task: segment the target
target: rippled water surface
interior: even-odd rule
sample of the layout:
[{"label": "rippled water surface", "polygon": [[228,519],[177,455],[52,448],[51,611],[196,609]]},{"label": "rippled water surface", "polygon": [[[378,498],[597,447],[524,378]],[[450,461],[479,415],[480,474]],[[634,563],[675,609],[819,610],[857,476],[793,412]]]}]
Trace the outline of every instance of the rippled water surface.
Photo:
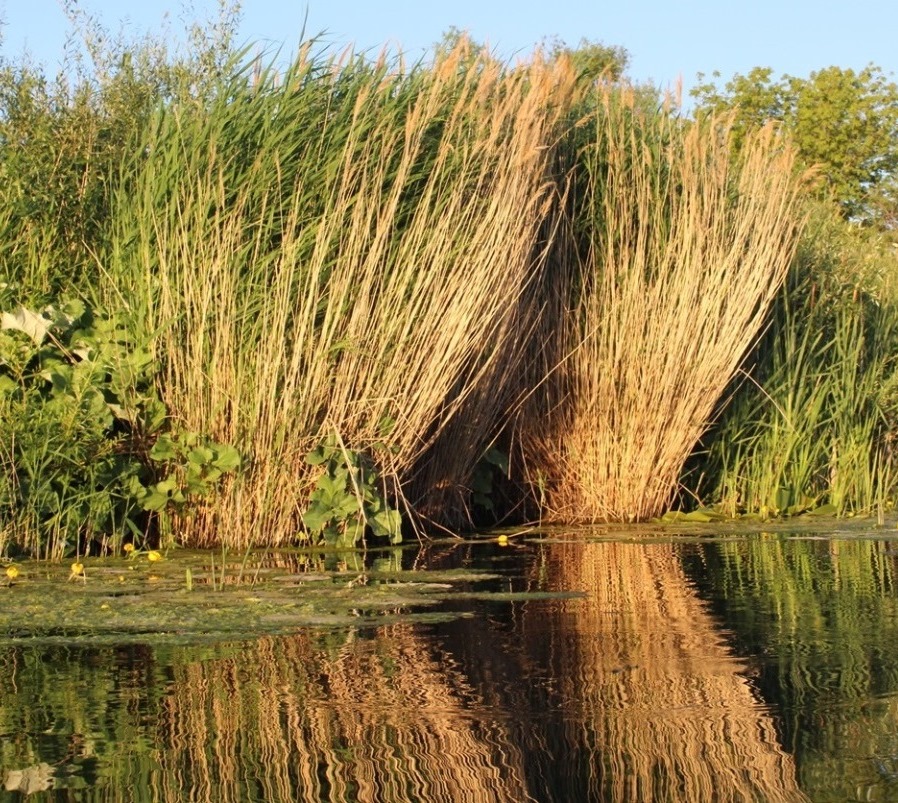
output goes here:
[{"label": "rippled water surface", "polygon": [[[85,644],[74,638],[7,637],[0,650],[0,799],[266,801],[898,801],[898,545],[889,529],[852,532],[648,538],[553,534],[547,537],[416,546],[393,555],[394,565],[412,569],[466,569],[466,580],[423,618],[404,618],[402,605],[372,622],[362,611],[339,624],[218,642],[207,638],[129,638]],[[3,588],[0,604],[14,607],[16,588]]]}]

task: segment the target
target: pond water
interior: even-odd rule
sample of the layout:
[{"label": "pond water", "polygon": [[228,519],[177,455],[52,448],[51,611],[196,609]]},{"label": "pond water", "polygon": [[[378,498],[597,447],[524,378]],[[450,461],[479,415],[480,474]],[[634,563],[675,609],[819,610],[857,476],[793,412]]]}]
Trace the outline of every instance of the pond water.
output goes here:
[{"label": "pond water", "polygon": [[[408,570],[465,570],[457,584],[416,619],[414,604],[394,603],[390,615],[370,618],[361,610],[326,624],[217,639],[170,629],[84,641],[62,632],[25,628],[0,642],[0,799],[204,801],[629,801],[898,801],[898,540],[898,531],[882,529],[823,534],[813,532],[658,538],[602,533],[512,538],[507,546],[487,540],[407,546],[388,559]],[[0,589],[0,605],[15,606],[16,587]],[[372,585],[374,573],[357,575],[358,584]]]}]

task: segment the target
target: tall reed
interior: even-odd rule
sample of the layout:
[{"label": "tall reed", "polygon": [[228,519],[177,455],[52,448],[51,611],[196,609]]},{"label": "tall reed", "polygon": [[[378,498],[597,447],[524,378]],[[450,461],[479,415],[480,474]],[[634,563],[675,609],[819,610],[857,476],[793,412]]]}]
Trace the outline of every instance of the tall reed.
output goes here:
[{"label": "tall reed", "polygon": [[684,478],[692,493],[732,514],[742,512],[784,514],[828,504],[838,513],[879,510],[891,503],[896,487],[894,441],[898,416],[898,400],[895,359],[898,336],[898,300],[894,288],[895,255],[875,234],[857,230],[824,209],[815,208],[787,283],[774,305],[769,329],[744,365],[744,378],[707,439],[706,453],[692,464],[693,476]]},{"label": "tall reed", "polygon": [[396,496],[421,466],[420,458],[460,408],[500,371],[510,343],[525,336],[518,302],[538,267],[534,243],[552,197],[545,176],[549,141],[572,78],[565,65],[536,62],[512,71],[461,44],[429,68],[365,62],[350,55],[325,62],[304,51],[284,75],[237,73],[211,107],[173,105],[161,111],[142,154],[136,191],[119,200],[117,245],[110,257],[109,292],[129,304],[148,331],[158,332],[157,349],[165,368],[160,384],[168,406],[189,428],[237,445],[248,457],[249,469],[194,515],[177,523],[181,539],[194,544],[286,543],[297,536],[299,516],[314,477],[303,457],[326,436],[335,433],[348,448],[372,451]]},{"label": "tall reed", "polygon": [[558,366],[543,391],[523,413],[521,427],[529,479],[544,497],[546,518],[565,521],[638,520],[660,514],[675,493],[680,472],[744,354],[760,332],[771,301],[782,282],[794,250],[798,225],[792,151],[771,129],[757,134],[734,160],[727,121],[688,125],[669,114],[646,111],[626,92],[601,90],[593,112],[580,126],[587,138],[578,154],[583,170],[575,182],[572,209],[575,247],[557,251],[557,270],[569,276],[567,307],[556,307],[562,333],[553,341],[554,357],[542,358]]}]

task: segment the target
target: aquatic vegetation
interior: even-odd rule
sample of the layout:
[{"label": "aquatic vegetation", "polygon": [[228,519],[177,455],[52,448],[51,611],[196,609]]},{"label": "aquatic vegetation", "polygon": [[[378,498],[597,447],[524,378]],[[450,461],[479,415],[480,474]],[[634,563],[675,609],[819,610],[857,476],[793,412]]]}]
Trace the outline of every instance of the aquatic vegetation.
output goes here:
[{"label": "aquatic vegetation", "polygon": [[799,183],[793,172],[794,152],[769,129],[751,137],[736,160],[731,153],[731,130],[726,119],[686,125],[675,117],[641,107],[624,92],[610,92],[598,98],[595,108],[579,130],[580,160],[569,225],[575,235],[558,246],[558,271],[568,271],[567,291],[557,296],[552,323],[559,329],[545,362],[559,366],[521,415],[524,460],[535,485],[541,476],[547,518],[559,521],[641,520],[661,514],[672,501],[682,469],[747,351],[759,335],[794,254],[800,228]]},{"label": "aquatic vegetation", "polygon": [[152,549],[141,558],[80,558],[66,566],[46,562],[21,564],[3,591],[10,594],[0,608],[0,630],[4,643],[62,643],[76,639],[81,643],[192,643],[296,632],[310,626],[374,626],[397,621],[429,621],[451,618],[459,613],[433,611],[434,606],[451,599],[459,602],[479,596],[502,601],[489,586],[498,576],[488,571],[420,571],[403,569],[399,546],[386,551],[370,550],[364,553],[342,549],[326,551],[251,552],[234,561],[223,554],[218,562],[211,553],[180,550],[167,557]]},{"label": "aquatic vegetation", "polygon": [[322,470],[302,518],[303,525],[307,528],[311,540],[331,547],[352,548],[363,539],[367,528],[374,537],[387,537],[393,545],[402,541],[402,520],[400,512],[390,507],[384,485],[380,483],[373,461],[365,455],[350,450],[333,436],[307,455],[306,460],[311,466],[320,466]]},{"label": "aquatic vegetation", "polygon": [[[284,73],[232,71],[211,104],[172,103],[160,109],[135,165],[133,181],[117,200],[112,224],[118,234],[108,256],[104,294],[125,299],[145,331],[158,332],[159,387],[167,408],[187,429],[236,446],[249,462],[247,471],[226,480],[212,498],[175,522],[180,537],[188,544],[205,545],[225,536],[239,549],[252,541],[278,544],[294,542],[321,473],[305,457],[335,432],[350,452],[372,458],[394,508],[414,518],[418,497],[435,487],[464,488],[478,457],[466,444],[495,434],[506,398],[501,386],[523,351],[531,311],[522,305],[523,294],[543,262],[538,239],[556,188],[545,178],[573,77],[566,65],[540,61],[513,71],[482,53],[469,60],[465,42],[432,65],[407,68],[354,56],[322,62],[304,50]],[[429,449],[463,412],[468,434],[452,463]],[[327,521],[313,515],[310,529],[323,531]],[[382,529],[397,532],[393,520]]]},{"label": "aquatic vegetation", "polygon": [[[402,530],[455,530],[486,520],[595,521],[648,519],[666,510],[680,489],[721,510],[793,511],[823,502],[845,510],[887,505],[896,476],[888,417],[893,416],[891,307],[879,301],[825,315],[779,294],[790,263],[813,286],[822,265],[795,248],[804,215],[791,146],[772,130],[744,136],[736,155],[728,119],[686,121],[651,92],[622,81],[582,80],[563,47],[511,66],[460,37],[427,64],[302,48],[291,63],[277,70],[232,49],[226,24],[224,40],[203,45],[194,64],[155,46],[110,58],[94,83],[53,96],[31,73],[0,73],[0,129],[43,143],[57,129],[60,153],[79,153],[90,167],[65,169],[0,148],[0,172],[55,177],[30,195],[20,180],[0,187],[0,292],[5,324],[0,340],[0,482],[0,548],[54,557],[135,546],[281,545],[309,541],[350,547],[365,536],[398,540]],[[722,405],[746,372],[771,402]],[[58,232],[50,209],[70,209],[77,238],[43,249]],[[72,142],[76,117],[105,143]],[[755,469],[774,451],[783,465],[766,477]],[[86,358],[75,338],[93,339]],[[80,174],[84,198],[71,198]],[[77,263],[82,279],[65,282]],[[761,356],[755,373],[745,354]],[[778,428],[771,409],[790,423]]]},{"label": "aquatic vegetation", "polygon": [[898,428],[898,399],[895,368],[898,349],[898,296],[895,285],[896,249],[874,232],[859,230],[818,205],[813,214],[787,282],[774,305],[766,334],[747,358],[742,371],[684,479],[690,495],[715,504],[727,514],[764,512],[771,515],[793,514],[824,504],[839,512],[883,513],[894,505],[898,475],[894,445]]}]

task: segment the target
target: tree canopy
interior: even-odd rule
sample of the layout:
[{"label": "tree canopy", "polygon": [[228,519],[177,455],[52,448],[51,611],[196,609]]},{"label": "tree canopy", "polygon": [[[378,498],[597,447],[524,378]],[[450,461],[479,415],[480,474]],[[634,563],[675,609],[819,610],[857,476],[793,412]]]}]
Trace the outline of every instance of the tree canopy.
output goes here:
[{"label": "tree canopy", "polygon": [[696,113],[731,111],[736,115],[737,136],[742,136],[750,128],[777,120],[792,137],[806,166],[816,166],[821,177],[821,189],[837,201],[845,217],[894,229],[898,225],[898,86],[876,66],[871,65],[858,72],[833,66],[811,73],[807,79],[784,75],[777,80],[769,67],[757,67],[745,75],[737,74],[721,88],[716,82],[720,74],[713,74],[714,81],[702,83],[690,92],[698,101]]}]

